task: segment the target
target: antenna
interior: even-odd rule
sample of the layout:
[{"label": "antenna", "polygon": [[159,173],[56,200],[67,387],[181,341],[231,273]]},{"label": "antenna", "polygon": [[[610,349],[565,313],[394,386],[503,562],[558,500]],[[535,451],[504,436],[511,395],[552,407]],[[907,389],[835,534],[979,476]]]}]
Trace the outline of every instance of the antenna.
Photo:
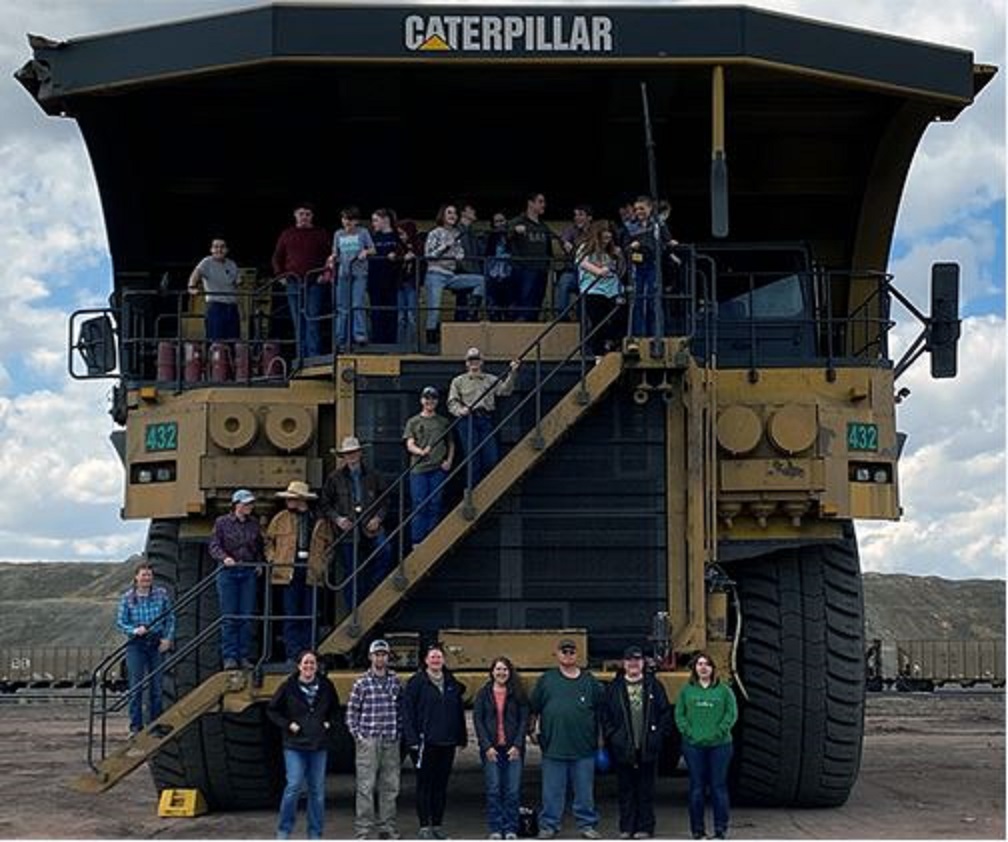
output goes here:
[{"label": "antenna", "polygon": [[644,80],[640,84],[642,100],[643,119],[648,170],[649,192],[654,201],[658,200],[655,154],[655,145],[653,137],[650,117],[647,84]]},{"label": "antenna", "polygon": [[710,183],[711,205],[711,231],[713,237],[724,238],[728,236],[729,225],[728,220],[728,180],[724,144],[724,131],[725,127],[724,110],[724,68],[719,65],[713,68],[712,87],[712,157]]},{"label": "antenna", "polygon": [[[647,83],[641,80],[642,109],[648,169],[649,189],[652,203],[651,224],[649,233],[655,238],[655,288],[651,305],[654,309],[655,317],[655,335],[659,336],[664,334],[663,317],[663,277],[662,273],[663,247],[661,236],[661,224],[657,211],[658,193],[654,142],[650,117]],[[633,315],[631,311],[627,329],[632,329]]]}]

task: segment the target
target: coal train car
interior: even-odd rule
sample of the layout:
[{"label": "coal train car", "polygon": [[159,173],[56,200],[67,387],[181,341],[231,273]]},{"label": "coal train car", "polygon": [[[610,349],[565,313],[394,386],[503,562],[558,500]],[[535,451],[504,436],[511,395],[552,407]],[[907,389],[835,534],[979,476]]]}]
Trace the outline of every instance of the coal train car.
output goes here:
[{"label": "coal train car", "polygon": [[1005,652],[1004,639],[915,640],[883,641],[875,638],[866,651],[866,685],[868,690],[894,689],[898,691],[932,691],[937,687],[952,685],[967,687],[986,684],[998,689],[1005,687]]},{"label": "coal train car", "polygon": [[[10,646],[0,648],[0,693],[12,693],[22,689],[52,689],[91,688],[93,670],[114,648],[105,646]],[[126,682],[125,672],[108,679],[109,689],[118,690],[125,689]]]}]

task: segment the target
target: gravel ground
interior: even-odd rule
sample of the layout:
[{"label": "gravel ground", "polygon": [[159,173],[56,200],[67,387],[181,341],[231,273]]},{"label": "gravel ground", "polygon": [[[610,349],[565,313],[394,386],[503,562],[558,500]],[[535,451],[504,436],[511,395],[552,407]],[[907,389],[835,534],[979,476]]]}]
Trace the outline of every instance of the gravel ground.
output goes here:
[{"label": "gravel ground", "polygon": [[[928,694],[870,694],[861,776],[846,806],[830,810],[734,809],[731,836],[752,839],[782,838],[954,839],[1005,838],[1005,694],[952,692]],[[144,838],[235,839],[272,838],[276,818],[272,809],[180,819],[158,819],[156,792],[144,768],[109,792],[95,797],[79,794],[68,783],[84,771],[85,709],[79,704],[6,704],[0,705],[0,775],[6,800],[0,815],[0,838]],[[452,779],[445,827],[454,838],[484,837],[482,779],[473,749],[462,753]],[[659,779],[657,796],[659,834],[666,838],[687,838],[684,776]],[[351,837],[352,777],[341,775],[329,777],[326,837]],[[597,782],[597,801],[602,814],[601,832],[616,836],[616,781],[608,775]],[[412,775],[406,770],[400,802],[400,826],[406,836],[415,830]],[[524,803],[535,803],[540,778],[534,756],[525,778]],[[570,839],[578,836],[569,819],[562,835]],[[112,729],[125,732],[125,723],[115,722]],[[303,817],[296,831],[304,833]]]}]

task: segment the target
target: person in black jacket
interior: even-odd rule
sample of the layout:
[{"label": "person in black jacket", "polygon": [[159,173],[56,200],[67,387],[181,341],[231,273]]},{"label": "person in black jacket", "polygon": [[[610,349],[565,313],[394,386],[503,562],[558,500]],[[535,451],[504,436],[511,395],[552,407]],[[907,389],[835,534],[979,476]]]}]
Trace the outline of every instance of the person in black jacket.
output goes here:
[{"label": "person in black jacket", "polygon": [[617,774],[620,839],[647,839],[655,834],[654,792],[657,760],[665,737],[673,724],[672,711],[663,687],[653,675],[645,672],[642,649],[638,646],[630,646],[624,652],[622,673],[615,678],[607,688],[601,716],[603,735]]},{"label": "person in black jacket", "polygon": [[487,815],[490,839],[517,839],[519,816],[519,799],[529,713],[529,703],[512,663],[507,657],[500,656],[494,660],[489,673],[490,679],[478,692],[474,700],[473,722],[484,770],[487,794]]},{"label": "person in black jacket", "polygon": [[467,739],[463,702],[465,688],[444,666],[444,650],[439,643],[428,645],[424,660],[425,666],[410,679],[401,695],[403,737],[416,767],[416,804],[420,827],[418,839],[446,839],[441,827],[446,801],[447,786],[457,747],[465,747]]},{"label": "person in black jacket", "polygon": [[328,736],[338,714],[339,702],[336,690],[330,680],[319,673],[316,653],[306,649],[297,656],[297,670],[278,689],[270,701],[267,711],[270,720],[281,729],[287,782],[281,801],[276,838],[288,839],[295,823],[297,803],[302,788],[307,784],[308,794],[307,805],[308,839],[321,839],[323,830],[325,799],[325,782]]}]

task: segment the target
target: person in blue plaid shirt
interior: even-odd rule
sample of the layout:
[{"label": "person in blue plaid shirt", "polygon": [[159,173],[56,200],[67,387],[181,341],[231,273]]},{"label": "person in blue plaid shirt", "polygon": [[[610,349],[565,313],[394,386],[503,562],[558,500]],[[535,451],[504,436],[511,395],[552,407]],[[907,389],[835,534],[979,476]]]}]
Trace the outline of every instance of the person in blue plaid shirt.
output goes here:
[{"label": "person in blue plaid shirt", "polygon": [[149,673],[149,723],[157,719],[162,711],[160,666],[163,654],[171,648],[175,633],[175,618],[168,592],[162,587],[153,585],[153,570],[145,555],[134,556],[134,578],[132,586],[120,596],[117,613],[117,627],[127,636],[126,659],[130,692],[130,733],[133,737],[144,727],[142,682]]},{"label": "person in blue plaid shirt", "polygon": [[[370,669],[355,681],[347,704],[346,724],[355,741],[356,753],[356,815],[354,825],[356,838],[370,838],[376,832],[381,839],[399,839],[396,827],[396,803],[400,787],[400,727],[398,703],[403,688],[400,680],[388,666],[391,648],[385,640],[378,639],[371,643],[369,649]],[[378,796],[378,816],[375,815],[375,792]]]}]

